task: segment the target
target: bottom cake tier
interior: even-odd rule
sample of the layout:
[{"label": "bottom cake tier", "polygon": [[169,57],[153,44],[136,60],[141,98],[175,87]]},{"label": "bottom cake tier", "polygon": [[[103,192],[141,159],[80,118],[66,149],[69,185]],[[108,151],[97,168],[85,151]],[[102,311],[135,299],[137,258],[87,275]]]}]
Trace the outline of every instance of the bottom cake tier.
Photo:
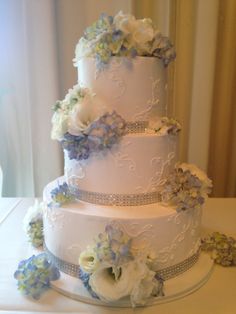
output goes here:
[{"label": "bottom cake tier", "polygon": [[[135,286],[137,282],[132,285],[132,280],[138,280],[143,290],[145,285],[154,285],[154,281],[158,280],[159,290],[162,283],[182,276],[199,263],[200,245],[201,208],[196,208],[190,211],[176,212],[175,208],[158,203],[139,206],[102,206],[79,201],[70,202],[59,207],[53,205],[50,192],[63,182],[63,177],[47,185],[44,191],[44,200],[48,205],[44,212],[44,245],[50,260],[64,273],[59,285],[55,284],[55,288],[65,294],[73,295],[74,282],[80,278],[89,292],[92,300],[109,303],[122,299],[131,292],[136,293],[133,300],[138,298],[142,293],[141,302],[130,302],[142,306],[145,293]],[[73,297],[81,299],[81,293],[77,292]],[[68,282],[72,282],[71,291],[67,290]],[[145,298],[153,295],[156,288],[145,296]],[[199,286],[196,281],[194,287]],[[204,275],[204,279],[210,268]],[[177,290],[173,293],[178,295]],[[199,280],[203,281],[200,275]]]}]

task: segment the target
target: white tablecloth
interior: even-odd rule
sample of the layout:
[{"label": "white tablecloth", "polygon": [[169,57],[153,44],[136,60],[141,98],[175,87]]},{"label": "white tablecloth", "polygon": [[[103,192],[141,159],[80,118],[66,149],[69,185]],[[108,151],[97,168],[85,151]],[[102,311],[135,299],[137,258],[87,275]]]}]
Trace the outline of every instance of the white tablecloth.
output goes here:
[{"label": "white tablecloth", "polygon": [[[103,307],[90,305],[78,302],[65,297],[52,290],[50,290],[43,295],[39,301],[34,301],[21,295],[17,289],[16,281],[12,276],[17,267],[19,261],[28,257],[32,254],[31,247],[27,243],[27,239],[22,229],[22,220],[28,207],[35,201],[33,199],[7,198],[0,198],[0,305],[0,314],[11,313],[41,313],[45,312],[56,313],[97,313],[108,314],[112,313],[127,314],[135,313],[142,314],[182,314],[186,313],[191,314],[236,314],[236,267],[226,268],[215,266],[213,273],[207,283],[195,292],[179,300],[150,307],[133,309],[124,309]],[[236,199],[209,199],[203,211],[203,228],[204,232],[216,230],[236,237]]]}]

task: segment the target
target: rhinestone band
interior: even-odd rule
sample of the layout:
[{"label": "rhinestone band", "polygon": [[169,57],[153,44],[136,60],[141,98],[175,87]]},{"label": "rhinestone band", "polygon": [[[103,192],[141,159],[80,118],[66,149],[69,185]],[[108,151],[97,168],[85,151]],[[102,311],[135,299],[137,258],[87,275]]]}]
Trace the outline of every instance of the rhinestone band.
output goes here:
[{"label": "rhinestone band", "polygon": [[57,257],[52,253],[50,252],[46,246],[45,242],[44,244],[44,250],[47,255],[48,258],[51,262],[56,267],[61,271],[66,274],[70,275],[70,276],[78,278],[79,274],[79,265],[73,264],[65,261]]},{"label": "rhinestone band", "polygon": [[127,122],[126,125],[126,129],[127,133],[144,133],[146,128],[148,128],[148,126],[149,122],[147,121],[136,121],[134,122]]},{"label": "rhinestone band", "polygon": [[155,203],[160,201],[160,194],[158,191],[146,193],[132,194],[108,194],[102,193],[92,192],[81,190],[80,190],[76,187],[71,186],[70,188],[70,192],[78,199],[89,203],[101,205],[124,206],[136,206],[150,204]]},{"label": "rhinestone band", "polygon": [[[195,254],[181,262],[172,266],[166,268],[159,271],[157,271],[157,275],[161,277],[163,280],[167,280],[175,277],[183,273],[191,268],[197,261],[199,257],[200,250],[198,250]],[[73,277],[74,277],[78,278],[79,272],[79,265],[73,264],[65,261],[57,257],[47,249],[46,245],[44,243],[44,249],[48,257],[48,258],[54,265],[56,267],[61,271]]]},{"label": "rhinestone band", "polygon": [[183,273],[192,267],[197,261],[198,260],[200,251],[199,251],[195,253],[195,254],[181,262],[172,266],[166,268],[159,271],[157,271],[157,275],[159,275],[163,280],[167,280],[171,278],[175,277]]}]

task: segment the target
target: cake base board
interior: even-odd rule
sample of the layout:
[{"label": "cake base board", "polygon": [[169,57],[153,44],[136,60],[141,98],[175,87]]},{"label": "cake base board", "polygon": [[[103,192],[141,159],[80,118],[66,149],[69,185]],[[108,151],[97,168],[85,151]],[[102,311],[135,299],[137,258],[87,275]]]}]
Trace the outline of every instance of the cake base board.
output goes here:
[{"label": "cake base board", "polygon": [[[210,276],[212,272],[213,268],[213,262],[209,256],[205,253],[201,253],[199,258],[192,268],[180,275],[174,278],[168,280],[164,282],[164,290],[165,296],[161,297],[154,297],[149,299],[145,305],[146,306],[168,302],[181,298],[199,289],[202,285],[206,283]],[[61,276],[59,280],[51,282],[51,287],[58,292],[66,296],[79,301],[86,303],[97,305],[115,307],[132,307],[129,298],[124,298],[118,301],[110,303],[106,303],[92,297],[84,286],[80,279],[73,277],[61,272]]]}]

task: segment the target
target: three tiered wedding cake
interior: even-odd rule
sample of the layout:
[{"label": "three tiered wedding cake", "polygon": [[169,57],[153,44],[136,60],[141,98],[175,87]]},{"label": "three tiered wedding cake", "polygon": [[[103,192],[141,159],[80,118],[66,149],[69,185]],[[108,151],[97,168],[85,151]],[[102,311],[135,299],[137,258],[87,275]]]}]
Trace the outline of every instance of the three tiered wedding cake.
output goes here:
[{"label": "three tiered wedding cake", "polygon": [[169,295],[164,289],[167,283],[174,279],[181,291],[181,277],[195,267],[199,261],[201,209],[212,183],[203,172],[193,165],[177,163],[178,157],[178,134],[181,128],[179,123],[174,119],[167,118],[167,66],[175,57],[175,51],[170,41],[154,28],[150,19],[137,20],[132,16],[120,12],[114,18],[104,15],[95,23],[85,31],[76,48],[75,66],[78,67],[78,84],[70,90],[63,101],[58,101],[54,108],[52,138],[60,141],[64,150],[65,160],[65,175],[51,183],[44,189],[44,200],[47,204],[44,214],[44,246],[50,260],[61,272],[61,278],[53,283],[54,288],[73,297],[87,302],[116,305],[144,305]]}]

